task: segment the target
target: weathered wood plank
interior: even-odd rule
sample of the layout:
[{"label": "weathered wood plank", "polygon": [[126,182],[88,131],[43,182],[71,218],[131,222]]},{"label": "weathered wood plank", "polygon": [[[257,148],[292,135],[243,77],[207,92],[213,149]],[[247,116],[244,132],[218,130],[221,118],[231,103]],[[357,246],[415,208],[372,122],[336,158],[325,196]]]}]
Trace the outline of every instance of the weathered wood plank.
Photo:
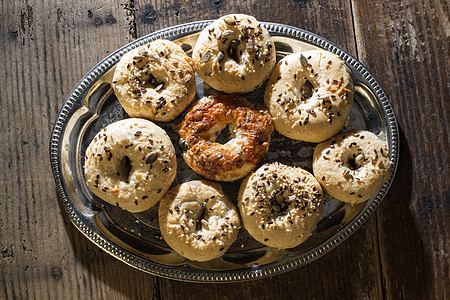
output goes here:
[{"label": "weathered wood plank", "polygon": [[398,0],[394,1],[353,1],[358,47],[361,60],[368,66],[384,88],[394,107],[402,133],[399,169],[390,194],[377,213],[381,259],[386,298],[391,299],[447,299],[450,284],[448,270],[449,237],[448,233],[449,207],[448,158],[449,134],[448,105],[449,85],[448,50],[449,42],[448,1],[419,1]]},{"label": "weathered wood plank", "polygon": [[51,127],[58,111],[69,92],[88,70],[109,53],[129,41],[129,21],[123,6],[105,1],[98,1],[93,4],[88,1],[67,1],[56,3],[52,1],[0,1],[1,16],[0,21],[0,76],[5,84],[0,93],[3,108],[0,113],[0,155],[2,159],[0,163],[0,248],[2,252],[0,259],[0,299],[59,299],[63,297],[78,299],[147,298],[152,297],[154,286],[153,277],[133,269],[104,253],[80,234],[68,220],[58,204],[57,195],[50,168],[48,149]]},{"label": "weathered wood plank", "polygon": [[[331,299],[335,298],[352,299],[376,299],[382,297],[381,275],[379,261],[376,225],[376,219],[374,217],[346,242],[319,260],[299,269],[271,278],[249,282],[228,284],[192,284],[160,279],[161,284],[160,296],[165,299],[178,299],[182,298],[193,299],[225,298],[262,299],[293,299],[297,298],[314,299]],[[190,1],[182,5],[160,0],[154,1],[140,1],[136,1],[136,21],[137,35],[141,36],[169,26],[198,20],[211,19],[233,12],[246,13],[254,16],[259,20],[287,24],[302,28],[318,34],[334,42],[356,56],[356,43],[354,36],[351,7],[349,1],[267,1],[263,4],[256,1]],[[358,278],[357,281],[348,282],[348,278]]]}]

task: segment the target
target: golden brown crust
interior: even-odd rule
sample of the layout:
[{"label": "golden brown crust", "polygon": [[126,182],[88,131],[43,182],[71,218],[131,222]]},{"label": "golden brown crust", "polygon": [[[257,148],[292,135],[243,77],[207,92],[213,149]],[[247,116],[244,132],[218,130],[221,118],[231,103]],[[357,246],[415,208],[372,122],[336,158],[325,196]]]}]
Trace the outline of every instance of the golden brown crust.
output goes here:
[{"label": "golden brown crust", "polygon": [[[273,131],[270,115],[266,110],[253,107],[243,98],[233,95],[217,95],[203,98],[197,102],[187,114],[180,126],[179,133],[185,148],[183,155],[188,165],[198,173],[206,178],[211,180],[230,181],[242,178],[256,166],[268,150],[270,140],[270,136]],[[215,141],[218,132],[228,125],[230,126],[230,131],[234,131],[236,137],[223,145]]]}]

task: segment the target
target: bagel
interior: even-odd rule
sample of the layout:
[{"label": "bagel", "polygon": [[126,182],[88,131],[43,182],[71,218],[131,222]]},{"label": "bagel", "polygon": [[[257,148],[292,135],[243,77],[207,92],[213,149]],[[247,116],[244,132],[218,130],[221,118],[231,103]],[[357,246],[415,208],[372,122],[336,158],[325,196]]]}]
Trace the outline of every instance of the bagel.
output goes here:
[{"label": "bagel", "polygon": [[193,50],[193,58],[196,70],[200,77],[209,85],[215,89],[227,93],[245,93],[250,92],[263,85],[264,81],[268,78],[276,62],[276,53],[274,44],[268,32],[254,17],[242,14],[234,14],[224,16],[215,21],[204,29],[201,32]]},{"label": "bagel", "polygon": [[84,170],[87,186],[97,196],[107,202],[130,212],[140,212],[148,209],[158,202],[169,188],[176,175],[177,164],[174,147],[164,130],[146,119],[131,118],[115,122],[102,129],[94,138],[87,148],[85,156]]},{"label": "bagel", "polygon": [[[254,169],[268,150],[270,141],[270,137],[273,130],[269,114],[266,110],[252,107],[244,98],[234,95],[217,95],[202,98],[190,109],[181,123],[178,132],[180,136],[180,145],[183,157],[188,166],[208,180],[225,181],[232,181],[242,178]],[[222,145],[216,140],[223,129],[228,128],[231,139]]]},{"label": "bagel", "polygon": [[159,209],[159,220],[160,228],[163,238],[172,249],[184,257],[194,261],[207,261],[222,256],[236,239],[240,228],[240,221],[238,212],[236,207],[223,192],[220,184],[203,180],[187,182],[170,189],[161,201]]},{"label": "bagel", "polygon": [[120,103],[129,116],[144,118],[154,121],[170,121],[176,118],[192,101],[196,93],[195,73],[192,60],[184,52],[180,46],[168,40],[156,40],[148,44],[134,49],[123,56],[116,67],[112,83],[114,91]]},{"label": "bagel", "polygon": [[325,192],[340,201],[353,204],[363,202],[367,200],[383,185],[390,173],[390,164],[389,153],[386,147],[380,139],[374,134],[370,132],[362,130],[357,130],[340,134],[327,141],[317,145],[314,150],[313,159],[313,171],[315,176],[322,186]]},{"label": "bagel", "polygon": [[323,197],[322,188],[312,174],[298,167],[289,166],[278,163],[264,164],[250,175],[245,178],[241,185],[238,196],[238,206],[243,224],[246,229],[254,239],[267,246],[282,249],[295,247],[307,240],[315,229],[323,213]]},{"label": "bagel", "polygon": [[321,50],[312,50],[289,55],[283,58],[274,69],[265,90],[265,104],[269,109],[272,116],[275,129],[281,134],[292,139],[318,143],[334,136],[344,125],[349,115],[352,106],[354,90],[352,75],[343,61],[329,51]]}]

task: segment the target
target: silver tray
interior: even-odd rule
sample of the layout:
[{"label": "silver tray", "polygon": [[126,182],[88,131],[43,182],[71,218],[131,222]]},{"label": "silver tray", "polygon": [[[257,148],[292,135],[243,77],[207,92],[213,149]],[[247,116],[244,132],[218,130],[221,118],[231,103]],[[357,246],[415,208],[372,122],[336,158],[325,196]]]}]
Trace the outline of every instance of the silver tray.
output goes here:
[{"label": "silver tray", "polygon": [[[297,28],[273,23],[263,23],[275,41],[278,59],[297,51],[321,48],[328,50],[341,57],[354,74],[356,85],[355,99],[348,126],[342,130],[365,129],[375,133],[387,143],[392,163],[392,174],[377,194],[364,203],[356,205],[344,204],[326,196],[324,215],[313,235],[304,243],[293,249],[279,250],[267,247],[257,242],[242,228],[236,241],[222,257],[212,261],[200,263],[184,259],[169,248],[160,235],[156,206],[143,213],[129,213],[106,203],[94,196],[87,188],[83,174],[84,154],[86,147],[100,129],[113,122],[127,117],[114,95],[110,85],[116,64],[124,53],[153,40],[162,38],[174,41],[190,54],[200,31],[212,21],[201,21],[168,28],[143,37],[123,47],[110,55],[93,68],[74,88],[58,114],[52,133],[50,144],[50,155],[52,168],[60,201],[73,224],[91,241],[106,252],[137,269],[166,278],[196,282],[229,282],[262,278],[285,272],[315,260],[338,245],[359,228],[376,209],[388,191],[396,171],[398,160],[399,143],[397,122],[390,104],[379,84],[363,65],[342,49],[319,36]],[[312,152],[315,144],[290,140],[274,132],[270,148],[262,163],[276,161],[302,167],[311,171]],[[178,171],[174,185],[200,177],[190,170],[181,158],[177,135],[172,126],[180,121],[180,117],[173,122],[157,124],[166,130],[175,145],[178,159]],[[222,184],[224,190],[234,200],[241,181]],[[197,77],[197,98],[214,92]],[[252,102],[262,105],[263,88],[245,96]]]}]

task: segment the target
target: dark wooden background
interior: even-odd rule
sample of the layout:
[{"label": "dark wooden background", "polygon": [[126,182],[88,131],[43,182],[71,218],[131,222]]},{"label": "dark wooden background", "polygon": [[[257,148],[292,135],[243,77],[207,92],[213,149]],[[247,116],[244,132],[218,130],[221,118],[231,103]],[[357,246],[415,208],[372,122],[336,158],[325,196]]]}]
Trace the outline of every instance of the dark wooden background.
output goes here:
[{"label": "dark wooden background", "polygon": [[[1,88],[0,151],[0,299],[207,299],[211,298],[250,299],[447,299],[449,295],[449,189],[448,185],[449,153],[449,2],[445,0],[335,0],[271,0],[265,1],[247,0],[130,0],[114,1],[58,0],[0,0],[0,77],[5,86]],[[162,279],[136,270],[118,261],[100,250],[77,231],[67,218],[59,205],[50,166],[48,149],[51,129],[58,111],[66,97],[81,77],[109,53],[138,37],[169,26],[204,19],[213,19],[233,11],[254,15],[258,20],[282,23],[305,29],[322,36],[345,49],[364,63],[380,82],[394,107],[401,131],[400,163],[392,188],[374,216],[359,230],[335,250],[309,265],[268,279],[232,284],[192,284]]]}]

